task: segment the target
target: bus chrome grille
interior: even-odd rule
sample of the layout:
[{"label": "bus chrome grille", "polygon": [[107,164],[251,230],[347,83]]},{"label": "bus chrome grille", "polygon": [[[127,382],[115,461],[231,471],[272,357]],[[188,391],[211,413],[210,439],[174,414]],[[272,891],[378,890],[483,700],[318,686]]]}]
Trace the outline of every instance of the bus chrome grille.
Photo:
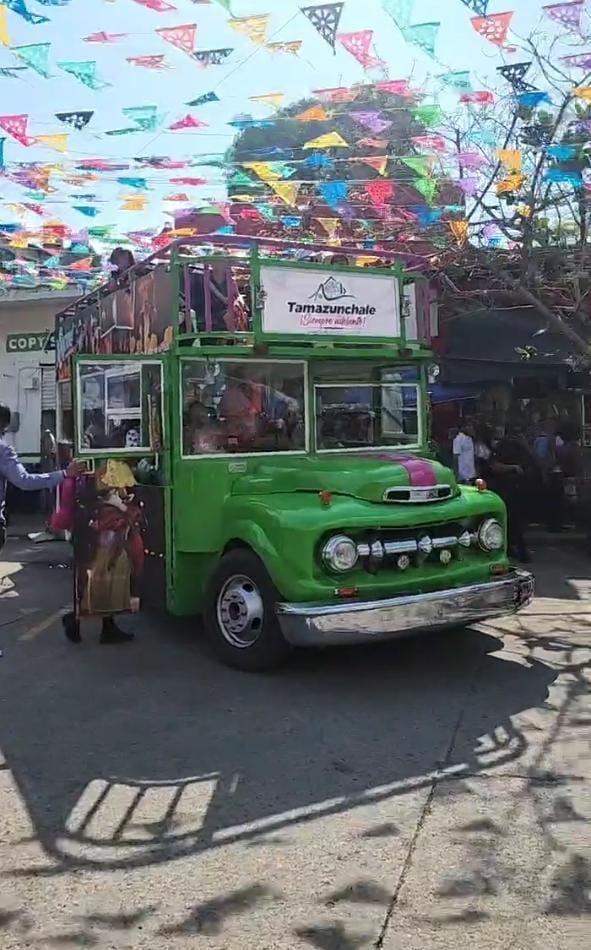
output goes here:
[{"label": "bus chrome grille", "polygon": [[433,486],[423,486],[419,487],[405,486],[399,486],[386,489],[383,495],[383,501],[389,503],[408,504],[423,504],[446,500],[454,496],[455,490],[453,486],[449,485],[437,485]]},{"label": "bus chrome grille", "polygon": [[405,570],[422,565],[428,562],[446,565],[460,558],[471,549],[478,548],[478,540],[471,524],[465,523],[446,523],[421,527],[411,531],[407,530],[398,532],[388,531],[379,531],[357,541],[357,549],[362,567],[373,573],[382,568]]}]

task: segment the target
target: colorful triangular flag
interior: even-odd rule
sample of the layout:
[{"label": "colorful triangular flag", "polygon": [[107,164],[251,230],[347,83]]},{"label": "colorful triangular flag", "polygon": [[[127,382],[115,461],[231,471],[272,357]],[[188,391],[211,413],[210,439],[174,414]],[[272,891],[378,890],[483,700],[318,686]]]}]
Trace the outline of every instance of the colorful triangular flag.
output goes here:
[{"label": "colorful triangular flag", "polygon": [[55,114],[57,119],[61,122],[77,130],[82,130],[88,125],[94,114],[94,111],[75,111],[71,112],[63,112]]},{"label": "colorful triangular flag", "polygon": [[281,182],[275,181],[269,181],[268,184],[279,197],[288,205],[293,206],[296,204],[298,195],[301,185],[300,183]]},{"label": "colorful triangular flag", "polygon": [[23,0],[2,0],[3,5],[12,11],[23,17],[24,19],[32,24],[37,25],[50,22],[47,17],[30,12]]},{"label": "colorful triangular flag", "polygon": [[376,180],[365,183],[365,190],[373,204],[377,207],[384,206],[388,199],[392,197],[394,190],[394,184],[390,181]]},{"label": "colorful triangular flag", "polygon": [[193,58],[199,62],[204,67],[215,65],[222,65],[233,52],[233,48],[218,48],[220,49],[215,49],[200,51],[195,51],[193,54]]},{"label": "colorful triangular flag", "polygon": [[208,124],[189,114],[188,114],[171,124],[168,128],[173,131],[206,127]]},{"label": "colorful triangular flag", "polygon": [[237,32],[245,35],[253,42],[258,45],[262,45],[266,42],[269,19],[269,14],[263,14],[239,18],[232,18],[227,21],[229,26]]},{"label": "colorful triangular flag", "polygon": [[255,96],[250,96],[249,100],[277,109],[281,105],[285,96],[284,92],[279,92],[277,93],[271,93]]},{"label": "colorful triangular flag", "polygon": [[490,5],[490,0],[461,0],[469,9],[478,14],[484,16],[487,14],[489,3]]},{"label": "colorful triangular flag", "polygon": [[373,132],[378,134],[391,127],[393,121],[382,119],[380,111],[352,111],[350,114],[356,121]]},{"label": "colorful triangular flag", "polygon": [[121,176],[117,178],[117,183],[121,185],[139,190],[147,190],[147,183],[146,178],[138,177]]},{"label": "colorful triangular flag", "polygon": [[493,44],[500,47],[504,47],[514,12],[504,12],[506,13],[493,14],[489,16],[477,17],[470,19],[474,29]]},{"label": "colorful triangular flag", "polygon": [[297,122],[319,121],[326,121],[331,117],[321,104],[311,107],[293,117]]},{"label": "colorful triangular flag", "polygon": [[331,207],[337,209],[346,199],[348,194],[349,186],[346,181],[331,181],[317,184],[318,190],[327,204]]},{"label": "colorful triangular flag", "polygon": [[220,101],[219,98],[215,92],[210,92],[200,96],[193,100],[187,102],[186,105],[192,107],[196,107],[213,102]]},{"label": "colorful triangular flag", "polygon": [[135,0],[135,2],[156,12],[169,12],[174,10],[177,8],[172,4],[167,1],[169,0]]},{"label": "colorful triangular flag", "polygon": [[412,115],[416,120],[426,126],[431,126],[438,123],[442,116],[442,108],[437,104],[424,104],[412,110]]},{"label": "colorful triangular flag", "polygon": [[337,39],[352,56],[365,68],[369,68],[378,65],[381,61],[370,52],[373,36],[373,30],[368,29],[349,33],[341,33],[337,35]]},{"label": "colorful triangular flag", "polygon": [[583,69],[587,71],[591,70],[591,52],[587,52],[579,54],[560,57],[560,59],[570,67],[575,67]]},{"label": "colorful triangular flag", "polygon": [[497,67],[497,70],[503,78],[509,82],[515,91],[520,92],[533,89],[530,85],[524,82],[525,75],[527,74],[532,64],[532,61],[519,63],[507,64],[503,66]]},{"label": "colorful triangular flag", "polygon": [[49,78],[49,57],[50,43],[43,43],[16,47],[12,47],[12,51],[22,60],[39,74],[45,78]]},{"label": "colorful triangular flag", "polygon": [[358,158],[353,161],[362,163],[372,168],[382,176],[386,174],[389,161],[388,156],[373,157],[369,156],[368,157]]},{"label": "colorful triangular flag", "polygon": [[400,159],[407,167],[414,171],[419,175],[425,177],[429,175],[432,167],[432,159],[428,156],[407,156]]},{"label": "colorful triangular flag", "polygon": [[437,182],[432,178],[424,177],[413,183],[413,188],[420,192],[429,203],[432,201],[437,189]]},{"label": "colorful triangular flag", "polygon": [[146,197],[141,195],[136,196],[132,196],[125,198],[120,210],[133,212],[145,210],[148,202]]},{"label": "colorful triangular flag", "polygon": [[336,147],[340,148],[344,147],[349,148],[349,145],[338,132],[330,132],[308,141],[303,145],[303,149],[318,148],[332,148]]},{"label": "colorful triangular flag", "polygon": [[340,224],[339,220],[335,218],[330,218],[318,217],[314,219],[320,224],[331,239],[334,239],[339,228]]},{"label": "colorful triangular flag", "polygon": [[17,115],[6,115],[0,116],[0,128],[2,129],[21,144],[27,146],[34,144],[35,139],[29,137],[27,133],[28,119],[28,114],[19,114]]},{"label": "colorful triangular flag", "polygon": [[464,220],[465,221],[449,221],[449,227],[454,237],[459,245],[464,245],[466,241],[469,227],[468,222]]},{"label": "colorful triangular flag", "polygon": [[555,21],[560,23],[570,32],[581,34],[582,17],[584,12],[586,0],[570,0],[572,2],[549,5],[542,7],[543,11],[547,16]]},{"label": "colorful triangular flag", "polygon": [[156,31],[165,41],[188,54],[192,55],[194,50],[197,24],[184,24],[175,27],[159,28]]},{"label": "colorful triangular flag", "polygon": [[452,71],[438,77],[444,84],[465,91],[472,89],[471,80],[471,75],[469,71]]},{"label": "colorful triangular flag", "polygon": [[[99,210],[95,206],[81,205],[73,205],[73,210],[75,210],[87,217],[94,217],[99,214]],[[47,262],[45,262],[45,266],[48,266]]]},{"label": "colorful triangular flag", "polygon": [[169,69],[170,67],[167,63],[164,55],[143,55],[139,56],[126,57],[126,61],[133,66],[156,70]]},{"label": "colorful triangular flag", "polygon": [[125,38],[128,34],[120,33],[114,34],[108,33],[104,31],[100,31],[89,35],[83,38],[83,42],[102,44],[107,44],[114,43],[121,39]]},{"label": "colorful triangular flag", "polygon": [[301,8],[301,12],[306,16],[321,36],[334,50],[336,41],[337,32],[342,13],[344,6],[344,2],[338,2],[336,3],[324,4],[306,7]]},{"label": "colorful triangular flag", "polygon": [[412,20],[414,10],[415,0],[382,0],[382,5],[384,9],[392,18],[398,27],[402,29],[410,25]]},{"label": "colorful triangular flag", "polygon": [[505,149],[497,149],[497,156],[499,160],[509,172],[520,172],[522,167],[522,154],[520,150],[514,149]]},{"label": "colorful triangular flag", "polygon": [[66,152],[68,147],[68,141],[69,137],[67,133],[52,134],[36,135],[36,142],[48,148],[50,148],[60,152]]},{"label": "colorful triangular flag", "polygon": [[90,271],[92,268],[92,257],[88,257],[71,264],[67,265],[67,269],[73,271]]},{"label": "colorful triangular flag", "polygon": [[157,106],[153,105],[146,105],[144,106],[123,108],[121,111],[127,118],[132,120],[142,131],[153,131],[157,128],[160,118],[158,114]]},{"label": "colorful triangular flag", "polygon": [[108,82],[104,81],[97,76],[97,65],[96,61],[83,61],[79,62],[65,61],[57,62],[58,67],[64,71],[69,73],[91,89],[98,90],[102,89],[110,85]]},{"label": "colorful triangular flag", "polygon": [[416,24],[403,28],[401,32],[406,41],[421,48],[431,56],[435,56],[436,44],[441,24],[438,22],[427,22],[429,23]]},{"label": "colorful triangular flag", "polygon": [[[274,163],[259,161],[243,162],[242,166],[248,170],[253,172],[262,180],[266,182],[273,180],[278,180],[282,178],[282,173],[274,168]],[[251,184],[250,178],[247,184]]]},{"label": "colorful triangular flag", "polygon": [[7,8],[3,6],[0,6],[0,44],[10,48],[11,42],[8,30],[8,21]]},{"label": "colorful triangular flag", "polygon": [[280,42],[275,42],[266,44],[266,48],[272,53],[285,53],[297,56],[299,53],[303,44],[301,40],[296,41]]}]

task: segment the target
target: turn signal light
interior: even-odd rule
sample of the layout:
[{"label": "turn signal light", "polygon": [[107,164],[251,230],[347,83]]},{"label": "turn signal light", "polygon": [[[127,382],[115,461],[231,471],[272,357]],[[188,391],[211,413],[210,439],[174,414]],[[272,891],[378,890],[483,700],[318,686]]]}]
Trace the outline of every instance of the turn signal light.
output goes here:
[{"label": "turn signal light", "polygon": [[345,598],[352,598],[358,596],[359,592],[359,588],[355,587],[343,587],[345,588],[336,589],[334,594],[338,597]]},{"label": "turn signal light", "polygon": [[477,478],[475,484],[476,487],[479,492],[483,492],[487,490],[487,484],[485,480],[481,478]]},{"label": "turn signal light", "polygon": [[490,566],[490,573],[496,576],[503,575],[508,573],[508,567],[502,564],[498,564]]},{"label": "turn signal light", "polygon": [[329,490],[324,490],[319,492],[319,496],[320,500],[322,506],[327,507],[331,506],[332,498],[332,494]]}]

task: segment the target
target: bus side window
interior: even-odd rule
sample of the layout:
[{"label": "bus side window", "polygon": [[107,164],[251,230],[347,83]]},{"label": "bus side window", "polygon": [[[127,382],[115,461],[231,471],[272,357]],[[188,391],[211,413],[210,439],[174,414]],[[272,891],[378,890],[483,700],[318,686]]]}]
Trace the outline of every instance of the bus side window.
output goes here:
[{"label": "bus side window", "polygon": [[160,363],[147,361],[102,362],[80,362],[77,367],[78,399],[77,440],[78,451],[120,450],[154,452],[160,451],[163,443],[162,428],[162,369]]}]

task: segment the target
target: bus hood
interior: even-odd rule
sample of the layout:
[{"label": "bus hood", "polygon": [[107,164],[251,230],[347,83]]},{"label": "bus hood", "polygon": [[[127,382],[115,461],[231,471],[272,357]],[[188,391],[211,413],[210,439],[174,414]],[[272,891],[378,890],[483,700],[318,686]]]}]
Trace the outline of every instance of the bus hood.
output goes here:
[{"label": "bus hood", "polygon": [[399,451],[366,452],[368,453],[342,454],[336,453],[331,455],[281,458],[275,456],[272,461],[258,460],[248,473],[236,479],[231,494],[259,494],[326,491],[372,502],[391,501],[405,503],[416,503],[442,500],[457,496],[458,488],[452,471],[435,461]]}]

